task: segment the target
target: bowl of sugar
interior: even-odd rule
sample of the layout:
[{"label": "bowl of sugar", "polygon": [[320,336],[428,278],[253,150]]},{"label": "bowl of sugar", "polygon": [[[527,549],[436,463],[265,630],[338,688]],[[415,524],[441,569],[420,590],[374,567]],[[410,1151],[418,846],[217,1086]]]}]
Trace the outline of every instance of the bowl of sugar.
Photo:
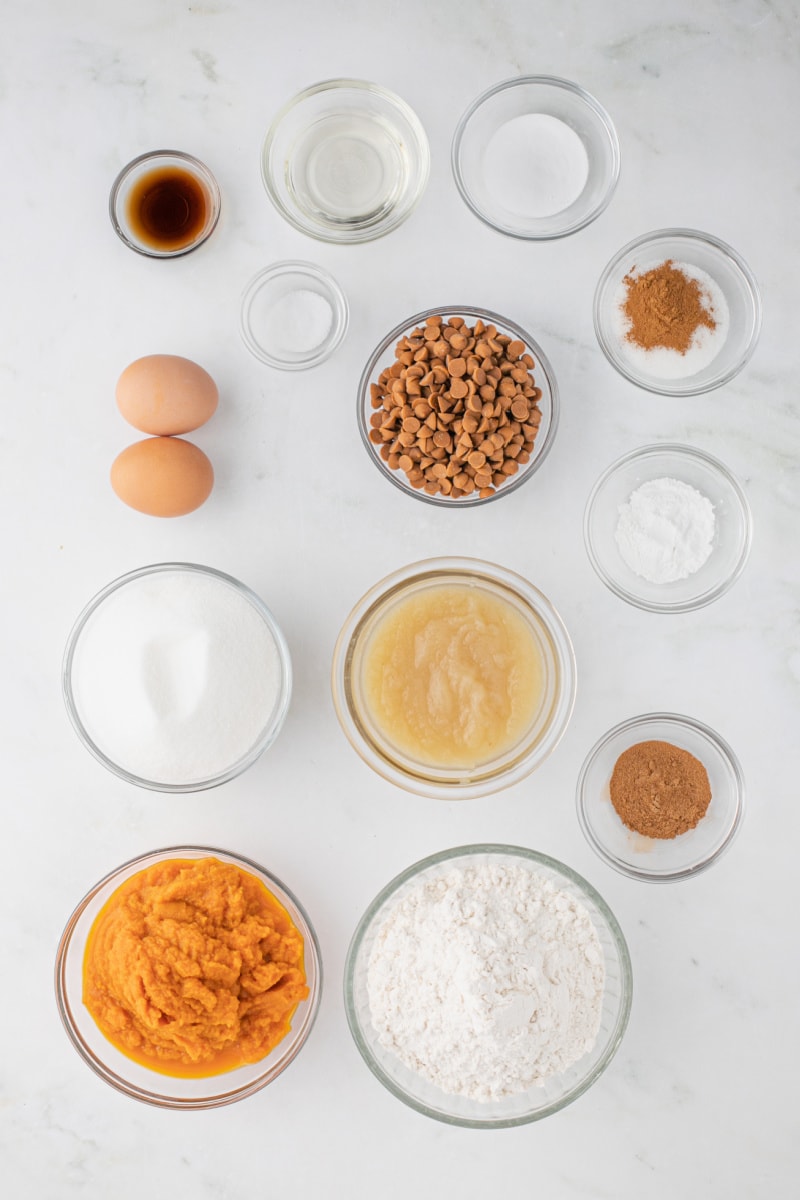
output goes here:
[{"label": "bowl of sugar", "polygon": [[578,85],[564,79],[547,76],[521,76],[497,84],[480,95],[467,109],[456,128],[450,158],[456,184],[465,203],[479,219],[499,233],[525,240],[549,240],[573,234],[595,220],[609,204],[619,176],[621,152],[612,119],[596,99]]},{"label": "bowl of sugar", "polygon": [[160,792],[200,791],[227,782],[252,765],[277,736],[289,709],[292,675],[288,646],[272,614],[260,598],[237,579],[209,567],[187,563],[163,563],[137,569],[111,582],[91,600],[75,622],[66,646],[62,674],[63,692],[69,718],[84,745],[103,766],[130,783]]},{"label": "bowl of sugar", "polygon": [[748,559],[752,536],[752,522],[748,501],[738,481],[720,461],[695,447],[663,443],[638,448],[617,460],[599,477],[588,499],[584,516],[584,541],[591,564],[604,584],[624,601],[651,612],[684,612],[702,607],[721,597],[738,579]]}]

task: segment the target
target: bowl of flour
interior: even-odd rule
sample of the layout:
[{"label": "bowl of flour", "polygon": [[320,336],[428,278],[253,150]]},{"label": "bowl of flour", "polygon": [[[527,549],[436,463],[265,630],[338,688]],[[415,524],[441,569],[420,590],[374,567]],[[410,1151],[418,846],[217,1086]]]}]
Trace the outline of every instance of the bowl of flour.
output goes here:
[{"label": "bowl of flour", "polygon": [[642,609],[657,612],[683,612],[703,607],[723,595],[740,576],[748,559],[752,537],[752,521],[748,501],[739,483],[725,465],[705,452],[691,446],[665,443],[642,447],[623,456],[606,469],[592,489],[584,513],[584,538],[588,557],[601,580],[620,598]]},{"label": "bowl of flour", "polygon": [[449,1124],[489,1128],[524,1124],[556,1112],[585,1092],[605,1070],[621,1042],[630,1012],[632,985],[630,958],[621,929],[602,897],[570,867],[530,849],[483,843],[446,850],[414,864],[389,883],[368,907],[352,939],[345,967],[345,1004],[350,1031],[369,1069],[393,1095],[421,1113]]},{"label": "bowl of flour", "polygon": [[288,648],[275,619],[261,599],[237,579],[209,567],[185,563],[164,563],[140,568],[111,582],[91,600],[78,618],[68,639],[62,673],[63,691],[68,714],[82,743],[104,766],[130,783],[165,793],[205,790],[230,780],[250,766],[277,737],[289,708],[292,674]]}]

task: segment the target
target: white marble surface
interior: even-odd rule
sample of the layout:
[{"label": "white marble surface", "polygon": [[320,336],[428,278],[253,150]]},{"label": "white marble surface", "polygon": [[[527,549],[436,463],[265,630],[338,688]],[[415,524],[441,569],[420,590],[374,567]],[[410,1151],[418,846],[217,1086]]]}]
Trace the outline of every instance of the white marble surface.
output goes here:
[{"label": "white marble surface", "polygon": [[[797,211],[800,186],[800,10],[791,0],[684,0],[680,3],[354,2],[20,0],[4,0],[0,101],[4,172],[0,256],[3,537],[3,983],[0,992],[0,1154],[4,1195],[47,1200],[87,1197],[459,1197],[540,1195],[551,1200],[793,1197],[797,1194],[798,946],[798,460]],[[414,1113],[385,1092],[364,1067],[348,1034],[341,996],[342,964],[351,932],[368,901],[398,870],[434,850],[482,839],[526,844],[565,860],[595,884],[616,912],[630,944],[636,982],[632,1020],[618,1056],[594,1089],[554,1118],[489,1134],[446,1127]],[[76,901],[105,872],[137,853],[184,840],[242,850],[284,877],[310,911],[322,945],[327,983],[318,1022],[300,1058],[260,1095],[217,1112],[174,1114],[129,1102],[94,1077],[67,1043],[54,1006],[52,975],[57,938]],[[379,577],[410,560],[448,552],[481,555],[523,572],[557,603],[575,640],[580,682],[575,716],[557,753],[527,781],[495,797],[457,805],[407,796],[370,774],[340,735],[328,692],[333,639],[351,604]],[[289,721],[274,748],[239,780],[211,793],[169,798],[128,787],[103,770],[76,741],[60,700],[60,658],[73,618],[108,580],[136,566],[172,558],[205,562],[235,574],[263,595],[286,630],[297,680]],[[439,512],[401,496],[368,463],[353,426],[354,390],[364,360],[381,334],[410,311],[461,300],[496,308],[531,328],[553,361],[564,407],[553,455],[525,488],[483,511]],[[620,453],[655,439],[685,440],[719,455],[743,482],[755,516],[755,541],[747,572],[727,596],[702,611],[669,619],[636,611],[612,596],[592,573],[580,536],[584,500],[597,475]],[[614,722],[655,708],[685,712],[715,727],[736,749],[748,778],[748,813],[737,844],[712,870],[685,884],[650,888],[606,869],[582,839],[573,807],[576,776],[587,749]],[[701,399],[662,401],[615,376],[592,335],[591,300],[598,273],[624,241],[667,224],[702,228],[733,244],[751,265],[764,291],[765,327],[754,360],[733,383]],[[479,225],[459,199],[449,171],[449,142],[460,113],[479,90],[519,72],[559,74],[585,85],[612,113],[622,142],[622,180],[609,210],[583,233],[549,245],[516,244]],[[272,113],[301,87],[336,74],[371,78],[403,94],[428,128],[434,161],[429,189],[413,218],[384,241],[347,249],[316,243],[291,230],[269,206],[259,176],[259,147]],[[160,351],[196,357],[218,380],[223,398],[217,417],[194,436],[217,468],[215,495],[196,515],[161,523],[123,508],[108,488],[109,463],[133,438],[112,401],[116,376],[135,356]],[[349,337],[329,364],[308,374],[275,373],[249,356],[238,337],[238,295],[255,269],[286,256],[315,260],[336,274],[352,303]],[[195,153],[213,169],[224,193],[221,226],[201,252],[171,263],[139,259],[116,239],[107,217],[107,192],[118,169],[135,154],[166,145]]]}]

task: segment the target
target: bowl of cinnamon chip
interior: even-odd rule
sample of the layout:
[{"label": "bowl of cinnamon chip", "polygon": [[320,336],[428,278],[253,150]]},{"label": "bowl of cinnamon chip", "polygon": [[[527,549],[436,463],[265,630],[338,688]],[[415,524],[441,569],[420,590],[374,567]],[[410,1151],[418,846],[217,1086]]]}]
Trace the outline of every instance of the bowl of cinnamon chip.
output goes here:
[{"label": "bowl of cinnamon chip", "polygon": [[595,744],[582,766],[577,785],[578,822],[591,846],[606,863],[629,877],[649,882],[672,882],[690,877],[709,867],[728,849],[741,824],[744,804],[744,781],[741,767],[731,748],[714,730],[692,718],[671,713],[651,713],[629,719],[614,727]]},{"label": "bowl of cinnamon chip", "polygon": [[445,306],[422,311],[397,325],[374,350],[361,375],[358,400],[358,421],[362,439],[372,461],[386,478],[402,491],[434,505],[468,507],[492,501],[514,491],[538,469],[552,446],[558,420],[558,394],[552,368],[536,342],[517,323],[490,311],[468,306]]},{"label": "bowl of cinnamon chip", "polygon": [[646,390],[663,395],[684,396],[703,394],[729,382],[746,364],[755,350],[761,327],[761,304],[758,286],[747,264],[730,246],[707,233],[689,229],[666,229],[647,234],[627,244],[610,262],[599,280],[594,299],[594,327],[599,344],[610,363],[627,379]]}]

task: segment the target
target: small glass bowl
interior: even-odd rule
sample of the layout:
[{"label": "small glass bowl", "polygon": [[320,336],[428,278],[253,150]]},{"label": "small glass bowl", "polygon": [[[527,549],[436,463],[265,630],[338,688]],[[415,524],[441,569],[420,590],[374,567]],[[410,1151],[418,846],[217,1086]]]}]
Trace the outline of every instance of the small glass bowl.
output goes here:
[{"label": "small glass bowl", "polygon": [[[615,128],[608,114],[592,96],[577,85],[561,78],[546,76],[522,76],[502,82],[483,93],[469,106],[458,124],[452,144],[451,161],[455,181],[462,198],[477,217],[499,233],[525,240],[551,240],[575,233],[595,220],[609,204],[618,180],[620,168],[620,150]],[[559,210],[544,216],[532,211],[518,211],[523,203],[508,208],[503,196],[493,191],[493,173],[487,170],[487,155],[497,134],[511,122],[530,115],[546,116],[564,124],[580,139],[588,161],[588,174],[580,194]]]},{"label": "small glass bowl", "polygon": [[297,230],[320,240],[341,243],[357,243],[379,238],[399,226],[416,207],[427,185],[431,157],[426,134],[416,114],[399,96],[373,83],[355,79],[331,79],[312,86],[295,96],[276,115],[265,138],[261,160],[263,184],[277,211]]},{"label": "small glass bowl", "polygon": [[[55,986],[58,1011],[70,1041],[86,1063],[104,1081],[126,1096],[164,1109],[214,1109],[252,1095],[274,1080],[293,1060],[307,1040],[318,1011],[322,986],[321,956],[315,932],[301,904],[280,880],[255,862],[239,855],[211,847],[175,846],[138,856],[107,875],[83,898],[71,916],[60,939],[55,963]],[[101,908],[120,885],[137,873],[167,859],[201,859],[210,857],[233,864],[257,878],[286,910],[304,939],[304,960],[309,996],[296,1007],[290,1031],[264,1059],[222,1074],[201,1078],[173,1077],[145,1067],[122,1053],[106,1039],[83,1003],[83,962],[88,934]]]},{"label": "small glass bowl", "polygon": [[[292,667],[287,643],[271,612],[258,596],[234,577],[209,567],[190,563],[169,562],[140,568],[118,578],[107,585],[90,601],[78,617],[68,638],[62,669],[62,688],[68,714],[74,728],[85,747],[101,764],[128,783],[159,792],[172,793],[206,790],[232,780],[252,765],[273,742],[282,728],[288,711],[292,687]],[[252,606],[274,642],[279,676],[278,694],[272,710],[264,715],[263,725],[250,746],[237,760],[210,774],[180,780],[149,778],[137,772],[131,762],[124,766],[111,755],[109,747],[96,741],[89,727],[91,706],[82,694],[81,675],[82,638],[98,617],[103,619],[108,607],[126,587],[136,586],[140,580],[166,573],[198,575],[218,582],[223,588],[233,590],[238,600]],[[125,662],[124,647],[120,647],[120,672],[136,670],[135,664]],[[101,700],[107,712],[114,703],[114,697],[104,696]],[[181,614],[170,609],[169,619],[178,625]],[[125,716],[120,712],[119,726],[125,728]],[[223,723],[229,714],[220,710],[219,719]],[[157,673],[157,664],[150,663],[150,671]]]},{"label": "small glass bowl", "polygon": [[[118,175],[112,187],[109,202],[110,217],[116,233],[129,248],[145,256],[155,258],[174,258],[187,254],[201,246],[210,236],[216,227],[221,209],[221,199],[218,184],[208,168],[193,156],[178,151],[160,150],[143,154],[130,162]],[[156,185],[166,177],[185,182],[173,198],[173,203],[185,207],[188,234],[184,237],[177,233],[160,246],[152,233],[149,238],[146,226],[137,217],[133,206],[142,199],[141,192],[149,183]],[[195,203],[197,211],[193,219],[187,199]]]},{"label": "small glass bowl", "polygon": [[[348,326],[348,306],[344,293],[334,278],[326,271],[312,263],[297,261],[285,261],[271,265],[255,275],[244,290],[241,307],[241,333],[246,346],[254,356],[270,366],[285,370],[300,370],[316,366],[326,360],[342,342]],[[307,329],[301,324],[303,317],[303,295],[309,293],[321,297],[330,309],[330,326],[321,334],[323,322],[319,322],[319,330]],[[289,305],[281,315],[280,307],[283,303]],[[319,319],[319,314],[311,314],[311,320]]]},{"label": "small glass bowl", "polygon": [[[632,878],[655,883],[685,879],[706,869],[728,849],[741,823],[744,805],[744,780],[741,766],[728,744],[710,728],[688,717],[667,713],[653,713],[633,718],[614,727],[593,747],[582,767],[577,784],[577,811],[581,829],[595,852],[611,867]],[[618,757],[633,745],[652,740],[668,742],[693,754],[707,769],[712,796],[708,810],[696,827],[673,839],[653,839],[637,833],[625,826],[612,804],[609,790],[611,776]]]},{"label": "small glass bowl", "polygon": [[[711,455],[690,446],[664,443],[644,447],[628,453],[610,466],[592,488],[584,514],[584,537],[587,553],[594,569],[609,589],[628,603],[653,612],[676,613],[700,608],[716,600],[730,588],[743,571],[749,554],[752,537],[752,521],[748,502],[739,484],[725,466]],[[653,583],[637,575],[622,558],[615,539],[619,508],[639,486],[648,481],[661,478],[675,479],[690,485],[710,500],[714,508],[715,528],[711,553],[705,563],[693,574],[684,579],[666,583]]]},{"label": "small glass bowl", "polygon": [[[361,598],[343,625],[335,647],[332,666],[332,688],[335,711],[345,735],[364,762],[385,779],[410,792],[439,799],[460,800],[486,795],[517,783],[539,766],[558,744],[571,717],[576,695],[576,669],[573,647],[563,621],[546,597],[524,578],[500,566],[475,559],[448,557],[414,562],[382,579]],[[433,587],[465,585],[510,604],[527,625],[541,658],[543,682],[541,701],[520,741],[495,758],[468,768],[432,765],[415,759],[384,736],[370,712],[363,677],[371,638],[381,622],[396,605]]]},{"label": "small glass bowl", "polygon": [[[708,392],[728,382],[738,374],[754,353],[761,327],[761,300],[757,283],[748,266],[730,246],[709,234],[689,229],[664,229],[639,237],[624,247],[606,267],[597,285],[594,300],[594,327],[599,344],[609,362],[622,375],[636,385],[653,393],[670,396],[690,396]],[[721,293],[728,311],[727,335],[713,358],[689,373],[684,372],[673,377],[657,373],[657,362],[661,362],[663,372],[681,371],[681,356],[677,351],[662,349],[645,350],[626,341],[627,324],[620,308],[626,293],[624,281],[629,274],[640,275],[663,264],[667,260],[701,271],[712,280]]]},{"label": "small glass bowl", "polygon": [[[467,305],[445,305],[424,310],[398,324],[385,336],[372,353],[362,373],[358,389],[357,418],[360,435],[371,460],[386,479],[403,492],[427,503],[448,508],[466,508],[486,504],[515,491],[538,470],[552,447],[559,421],[559,399],[555,376],[551,365],[536,341],[523,328],[507,318],[489,310]],[[392,469],[381,456],[380,449],[369,440],[373,410],[369,385],[375,382],[383,369],[391,366],[395,359],[395,347],[399,340],[425,324],[428,318],[437,314],[444,318],[461,317],[471,326],[480,319],[486,325],[494,325],[498,331],[524,343],[526,352],[533,357],[535,365],[532,372],[535,384],[542,392],[538,405],[541,415],[541,422],[529,460],[505,483],[484,498],[476,492],[456,498],[442,494],[430,495],[412,486],[404,472]]]},{"label": "small glass bowl", "polygon": [[[563,863],[529,849],[507,845],[483,844],[464,846],[435,854],[409,867],[389,883],[372,902],[359,923],[347,953],[344,981],[345,1007],[351,1034],[367,1066],[389,1092],[418,1112],[448,1124],[477,1128],[501,1128],[529,1123],[561,1110],[592,1086],[606,1068],[619,1047],[628,1022],[632,997],[631,959],[622,931],[604,900],[587,881]],[[605,964],[605,982],[600,1029],[593,1049],[562,1073],[525,1092],[488,1102],[448,1094],[410,1069],[380,1043],[372,1023],[367,986],[369,960],[377,936],[390,910],[422,881],[445,875],[450,868],[484,862],[511,865],[526,864],[560,890],[568,892],[588,910],[601,945]]]}]

